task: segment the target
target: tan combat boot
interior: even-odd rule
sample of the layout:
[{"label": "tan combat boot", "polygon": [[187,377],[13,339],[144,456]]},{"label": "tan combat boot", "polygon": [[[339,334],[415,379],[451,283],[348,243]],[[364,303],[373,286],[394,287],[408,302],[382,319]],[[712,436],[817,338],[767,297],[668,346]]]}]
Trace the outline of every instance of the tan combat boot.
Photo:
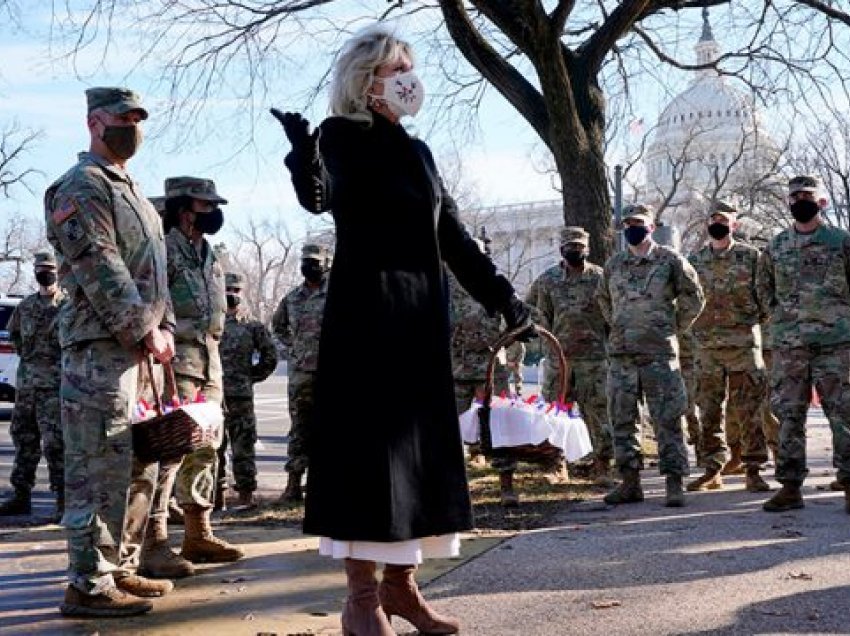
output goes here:
[{"label": "tan combat boot", "polygon": [[687,484],[687,490],[691,492],[699,491],[718,490],[723,489],[724,486],[720,468],[706,469],[705,474]]},{"label": "tan combat boot", "polygon": [[280,503],[290,504],[299,503],[303,500],[303,494],[301,484],[303,475],[303,471],[291,471],[289,474],[286,487],[279,500]]},{"label": "tan combat boot", "polygon": [[211,509],[195,504],[187,504],[183,506],[185,519],[185,532],[181,553],[182,557],[194,563],[222,563],[236,561],[244,556],[244,551],[213,535],[210,520]]},{"label": "tan combat boot", "polygon": [[416,565],[397,565],[387,564],[384,568],[382,581],[378,589],[378,593],[381,605],[387,617],[391,620],[393,615],[400,616],[415,626],[420,633],[437,635],[454,634],[458,633],[460,625],[456,619],[439,614],[431,607],[427,603],[421,594],[416,583],[414,576],[416,569]]},{"label": "tan combat boot", "polygon": [[508,508],[514,508],[519,506],[519,499],[513,488],[513,471],[505,471],[499,473],[500,483],[500,498],[502,506]]},{"label": "tan combat boot", "polygon": [[155,580],[132,574],[124,574],[126,575],[115,577],[116,588],[133,596],[147,598],[163,596],[173,590],[174,586],[170,580]]},{"label": "tan combat boot", "polygon": [[641,486],[639,469],[627,468],[621,470],[622,481],[620,485],[612,491],[606,495],[603,499],[606,504],[621,504],[642,502],[645,498]]},{"label": "tan combat boot", "polygon": [[745,491],[754,493],[759,492],[767,492],[771,489],[768,483],[760,476],[759,472],[760,468],[758,464],[748,464],[746,470],[745,487]]},{"label": "tan combat boot", "polygon": [[92,617],[116,617],[137,615],[149,612],[153,607],[151,602],[126,593],[114,587],[108,589],[96,595],[89,595],[84,593],[72,586],[67,586],[64,601],[60,606],[60,611],[63,615],[73,617],[85,616]]},{"label": "tan combat boot", "polygon": [[736,475],[744,473],[744,466],[742,461],[741,448],[740,444],[737,444],[730,447],[731,454],[730,458],[723,467],[721,471],[721,475]]},{"label": "tan combat boot", "polygon": [[666,486],[665,507],[682,507],[685,505],[685,501],[683,489],[683,480],[682,475],[674,474],[666,474]]},{"label": "tan combat boot", "polygon": [[341,616],[343,636],[395,636],[390,621],[381,606],[378,596],[378,584],[375,578],[376,565],[374,561],[368,561],[345,558],[345,569],[347,577],[348,596]]},{"label": "tan combat boot", "polygon": [[794,509],[799,509],[804,507],[804,503],[801,493],[801,482],[785,482],[777,493],[763,504],[763,510],[770,512],[782,512]]},{"label": "tan combat boot", "polygon": [[161,579],[175,579],[195,575],[195,566],[182,556],[174,552],[169,546],[167,532],[167,523],[165,517],[157,516],[149,519],[140,559],[139,572],[147,577]]}]

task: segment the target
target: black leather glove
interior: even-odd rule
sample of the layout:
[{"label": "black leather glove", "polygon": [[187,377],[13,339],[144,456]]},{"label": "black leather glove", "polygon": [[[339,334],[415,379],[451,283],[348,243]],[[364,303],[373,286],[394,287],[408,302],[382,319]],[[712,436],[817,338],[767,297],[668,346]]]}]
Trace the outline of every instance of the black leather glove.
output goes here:
[{"label": "black leather glove", "polygon": [[310,122],[299,113],[287,112],[285,113],[276,108],[271,108],[270,113],[280,122],[289,141],[296,152],[300,152],[306,150],[311,154],[315,144],[317,133],[310,134]]},{"label": "black leather glove", "polygon": [[506,322],[508,331],[513,331],[522,327],[526,327],[524,331],[516,339],[521,342],[528,342],[537,336],[536,330],[530,320],[531,312],[529,308],[516,296],[512,296],[501,310],[501,312]]}]

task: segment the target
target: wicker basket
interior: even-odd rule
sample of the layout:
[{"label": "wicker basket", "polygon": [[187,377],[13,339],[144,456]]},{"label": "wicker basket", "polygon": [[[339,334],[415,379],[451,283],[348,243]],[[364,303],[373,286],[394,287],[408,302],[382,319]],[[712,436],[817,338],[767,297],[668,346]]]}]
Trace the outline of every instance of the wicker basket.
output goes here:
[{"label": "wicker basket", "polygon": [[[494,387],[495,366],[498,352],[504,347],[511,345],[526,329],[525,327],[503,334],[492,347],[493,351],[487,367],[482,408],[478,410],[481,450],[486,457],[502,457],[525,462],[552,465],[562,461],[563,452],[559,447],[552,444],[547,440],[539,444],[528,444],[516,446],[493,448],[490,424],[491,404]],[[558,400],[563,401],[570,392],[570,369],[566,358],[558,340],[552,333],[538,325],[534,325],[535,331],[551,344],[558,356],[559,378]]]},{"label": "wicker basket", "polygon": [[[146,356],[147,369],[153,391],[157,416],[132,425],[134,454],[144,463],[159,462],[165,463],[179,461],[183,456],[201,448],[216,445],[217,435],[199,424],[183,409],[177,409],[165,414],[159,389],[157,385],[150,356]],[[163,365],[165,373],[166,383],[170,385],[171,395],[177,395],[176,382],[172,366],[167,363]]]}]

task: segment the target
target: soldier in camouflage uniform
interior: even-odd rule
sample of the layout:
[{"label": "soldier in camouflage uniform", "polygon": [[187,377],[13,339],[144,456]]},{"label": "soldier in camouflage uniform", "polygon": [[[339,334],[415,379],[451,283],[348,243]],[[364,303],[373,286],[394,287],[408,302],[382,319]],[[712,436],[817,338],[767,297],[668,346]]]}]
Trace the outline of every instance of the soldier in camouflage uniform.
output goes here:
[{"label": "soldier in camouflage uniform", "polygon": [[164,363],[172,357],[174,320],[167,285],[166,257],[163,233],[157,214],[125,170],[141,139],[140,122],[148,116],[133,91],[114,88],[91,88],[87,92],[90,151],[80,154],[78,163],[49,187],[45,195],[46,235],[58,254],[60,284],[67,290],[68,299],[59,312],[59,337],[62,348],[61,417],[65,448],[65,512],[63,518],[68,540],[70,582],[60,611],[71,616],[116,616],[143,613],[153,608],[150,602],[137,596],[161,596],[173,587],[169,581],[150,581],[124,571],[118,566],[133,459],[129,417],[138,396],[138,368],[146,352]]},{"label": "soldier in camouflage uniform", "polygon": [[833,433],[833,464],[837,469],[837,481],[845,488],[845,509],[850,514],[850,232],[824,223],[820,210],[825,201],[818,201],[819,183],[813,176],[799,176],[789,181],[789,203],[795,224],[774,237],[767,248],[768,298],[772,309],[771,324],[773,345],[772,394],[773,411],[780,421],[779,446],[775,478],[782,484],[781,490],[764,504],[764,509],[773,512],[804,507],[800,489],[807,474],[805,423],[813,385],[817,390]]},{"label": "soldier in camouflage uniform", "polygon": [[[557,337],[571,366],[573,377],[573,398],[577,401],[588,427],[594,448],[592,475],[599,485],[611,485],[609,474],[611,461],[613,457],[612,434],[607,411],[607,398],[605,390],[608,367],[606,356],[606,325],[596,297],[598,287],[603,276],[602,268],[588,261],[589,235],[582,227],[568,227],[561,230],[560,249],[564,261],[547,270],[532,283],[525,301],[537,309],[537,317],[542,325]],[[556,400],[558,376],[557,356],[550,352],[546,357],[547,362],[543,392],[547,400]]]},{"label": "soldier in camouflage uniform", "polygon": [[697,415],[695,402],[696,390],[696,378],[694,363],[696,345],[692,331],[688,331],[678,334],[680,367],[688,397],[688,404],[685,416],[685,421],[687,436],[687,443],[694,447],[697,466],[703,466],[700,438],[700,421]]},{"label": "soldier in camouflage uniform", "polygon": [[302,478],[308,467],[308,453],[312,435],[311,425],[320,333],[327,293],[328,277],[331,259],[328,249],[316,244],[305,244],[302,249],[301,260],[301,272],[305,280],[285,296],[275,311],[272,322],[273,331],[283,346],[288,365],[288,396],[291,425],[289,433],[288,458],[285,469],[288,474],[287,484],[280,500],[286,503],[297,503],[303,499]]},{"label": "soldier in camouflage uniform", "polygon": [[[212,180],[185,176],[165,179],[165,212],[163,223],[166,234],[169,290],[176,320],[174,370],[177,397],[193,401],[201,396],[207,401],[220,404],[222,400],[222,373],[219,344],[223,332],[226,307],[224,273],[206,236],[217,233],[223,225],[223,215],[219,206],[228,202],[217,194]],[[193,574],[192,562],[222,563],[236,560],[245,555],[240,549],[213,535],[210,522],[217,471],[217,449],[205,447],[183,457],[182,461],[159,466],[152,507],[142,549],[140,571],[151,577],[181,577]],[[185,532],[180,556],[171,550],[167,536],[168,502],[173,490],[185,516]],[[167,384],[164,399],[169,402],[175,395]]]},{"label": "soldier in camouflage uniform", "polygon": [[[225,479],[225,451],[228,441],[231,447],[232,469],[236,489],[239,494],[238,506],[244,509],[255,506],[253,494],[257,487],[256,474],[255,445],[257,438],[257,424],[254,409],[254,384],[263,381],[273,373],[277,365],[277,353],[271,335],[263,324],[252,318],[248,309],[240,303],[244,280],[242,275],[228,272],[225,277],[226,287],[227,312],[220,350],[222,361],[226,412],[225,417],[226,438],[219,450],[218,477],[220,487]],[[254,364],[255,353],[259,360]]]},{"label": "soldier in camouflage uniform", "polygon": [[66,297],[57,284],[56,261],[51,252],[42,252],[35,255],[35,277],[39,285],[39,291],[25,298],[16,308],[7,324],[7,330],[20,358],[16,384],[17,394],[9,433],[16,448],[10,482],[14,489],[14,496],[0,506],[0,515],[30,514],[31,510],[31,491],[35,484],[36,470],[43,451],[48,467],[50,487],[56,498],[57,518],[61,518],[64,511],[64,448],[60,418],[59,398],[61,349],[59,344],[57,314]]},{"label": "soldier in camouflage uniform", "polygon": [[522,376],[523,364],[526,353],[526,348],[525,343],[517,341],[513,343],[505,349],[506,359],[506,364],[509,376],[508,381],[513,382],[515,394],[521,397],[523,390],[523,374]]},{"label": "soldier in camouflage uniform", "polygon": [[666,506],[684,505],[682,478],[688,474],[688,462],[682,428],[682,417],[687,409],[687,395],[678,362],[676,334],[687,330],[702,310],[704,298],[696,273],[686,259],[676,252],[653,241],[654,220],[650,209],[642,204],[628,207],[624,214],[624,233],[629,246],[628,251],[615,254],[606,264],[598,296],[603,315],[610,326],[608,345],[610,367],[608,377],[609,415],[612,421],[616,461],[623,479],[621,485],[604,497],[608,504],[630,503],[643,500],[639,471],[644,466],[639,434],[638,404],[641,394],[645,396],[658,441],[660,472],[666,476]]},{"label": "soldier in camouflage uniform", "polygon": [[[467,293],[452,274],[448,272],[449,300],[450,304],[451,356],[457,410],[459,414],[469,409],[474,399],[483,397],[487,366],[492,353],[491,345],[498,340],[504,331],[501,314],[491,315]],[[517,466],[516,461],[506,457],[494,457],[491,464],[500,474],[500,494],[502,506],[517,507],[520,500],[513,487],[513,476]],[[497,353],[497,360],[494,370],[494,396],[509,391],[507,367],[498,357],[506,355],[504,351]],[[469,450],[474,459],[480,451],[477,444]],[[480,239],[475,239],[482,251],[487,252]]]},{"label": "soldier in camouflage uniform", "polygon": [[723,487],[721,471],[727,460],[724,427],[724,402],[729,419],[734,419],[740,426],[741,457],[746,467],[746,489],[750,492],[767,491],[769,487],[759,474],[760,465],[768,459],[762,424],[762,405],[767,387],[761,348],[759,323],[767,319],[768,312],[765,299],[765,258],[757,249],[732,238],[732,231],[737,228],[736,209],[728,203],[719,201],[712,207],[708,221],[709,243],[688,258],[697,272],[706,297],[706,306],[691,328],[697,343],[696,371],[697,377],[696,401],[701,415],[701,442],[705,474],[687,485],[690,491],[719,489]]}]

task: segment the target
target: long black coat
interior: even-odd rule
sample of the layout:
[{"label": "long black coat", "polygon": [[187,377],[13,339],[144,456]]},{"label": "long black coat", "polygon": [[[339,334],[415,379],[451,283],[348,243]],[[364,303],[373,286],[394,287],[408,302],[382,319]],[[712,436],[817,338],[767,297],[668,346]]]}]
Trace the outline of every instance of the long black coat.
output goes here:
[{"label": "long black coat", "polygon": [[467,290],[488,309],[495,310],[508,301],[514,291],[459,223],[453,201],[446,195],[427,146],[378,114],[372,127],[343,118],[328,118],[322,125],[319,147],[325,168],[319,181],[325,200],[316,206],[311,184],[304,180],[304,162],[292,153],[287,159],[300,200],[314,213],[330,207],[336,224],[336,246],[321,336],[308,482],[304,532],[340,540],[399,541],[466,530],[473,525],[451,373],[445,262]]}]

